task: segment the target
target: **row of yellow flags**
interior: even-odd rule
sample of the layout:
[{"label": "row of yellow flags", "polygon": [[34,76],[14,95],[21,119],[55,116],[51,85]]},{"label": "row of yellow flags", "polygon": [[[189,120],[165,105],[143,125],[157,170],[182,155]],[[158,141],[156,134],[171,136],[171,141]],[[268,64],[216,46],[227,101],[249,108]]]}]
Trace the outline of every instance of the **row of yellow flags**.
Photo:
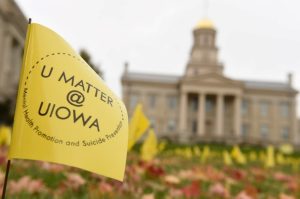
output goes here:
[{"label": "row of yellow flags", "polygon": [[135,144],[140,140],[144,133],[148,132],[148,134],[144,141],[142,146],[141,149],[141,156],[142,160],[147,161],[149,161],[153,159],[157,154],[159,152],[158,147],[158,143],[154,130],[151,126],[151,123],[144,113],[141,104],[138,104],[135,109],[132,117],[129,124],[128,145],[128,151],[130,151],[134,145]]},{"label": "row of yellow flags", "polygon": [[[207,158],[213,158],[219,155],[223,156],[223,163],[228,166],[235,164],[245,165],[251,162],[261,161],[266,168],[271,168],[277,165],[290,164],[295,168],[300,167],[300,160],[290,157],[286,158],[283,154],[288,155],[293,153],[293,147],[288,144],[284,144],[279,147],[279,152],[275,153],[274,147],[271,145],[266,148],[266,151],[260,151],[258,154],[254,151],[249,152],[249,154],[244,154],[238,145],[235,145],[231,151],[223,150],[220,155],[216,152],[211,150],[208,146],[204,146],[202,152],[198,146],[182,148],[178,148],[174,149],[172,154],[177,155],[181,155],[187,158],[199,157],[201,162],[204,163],[209,159]],[[162,142],[158,143],[154,130],[150,126],[150,121],[143,112],[141,103],[136,106],[136,107],[129,125],[129,131],[128,150],[130,150],[137,141],[142,137],[144,133],[148,131],[148,134],[143,143],[141,149],[141,159],[147,161],[151,160],[160,152],[165,148],[167,142]]]},{"label": "row of yellow flags", "polygon": [[[129,124],[128,145],[128,151],[130,151],[134,145],[138,142],[145,133],[148,132],[148,134],[143,143],[141,149],[141,159],[145,161],[150,161],[160,152],[165,148],[166,142],[162,142],[158,143],[155,133],[148,118],[144,113],[141,104],[138,104],[135,109],[132,117]],[[274,153],[274,146],[268,146],[266,152],[260,152],[258,156],[256,152],[251,151],[248,156],[241,152],[240,148],[236,144],[230,152],[226,150],[222,151],[223,160],[224,164],[229,166],[235,163],[243,165],[247,164],[247,162],[254,162],[258,160],[258,159],[264,162],[265,167],[272,168],[277,164],[281,165],[287,163],[297,164],[295,160],[285,158],[283,154],[290,154],[294,151],[291,145],[283,145],[278,149],[283,153]],[[204,146],[202,153],[199,148],[200,147],[194,146],[195,147],[180,148],[174,149],[174,154],[181,155],[187,158],[200,157],[201,162],[206,162],[208,158],[216,155],[208,146]],[[0,126],[0,145],[9,145],[11,137],[11,128],[7,126]]]},{"label": "row of yellow flags", "polygon": [[[134,145],[138,142],[145,133],[148,132],[148,134],[143,143],[141,149],[141,159],[145,161],[150,161],[160,152],[165,148],[167,142],[162,142],[158,143],[157,138],[149,120],[143,111],[142,105],[138,104],[135,109],[132,117],[129,124],[128,145],[128,151],[130,151]],[[274,146],[268,146],[266,152],[260,152],[258,156],[256,152],[252,151],[247,156],[241,152],[240,148],[236,144],[231,151],[223,150],[222,152],[223,160],[224,164],[229,166],[235,163],[242,165],[244,165],[248,162],[254,162],[258,160],[263,161],[265,166],[269,168],[273,167],[277,164],[281,165],[290,162],[288,163],[296,164],[297,161],[290,159],[285,158],[283,154],[290,154],[294,151],[291,145],[282,145],[279,149],[282,153],[274,153]],[[183,156],[187,158],[200,157],[201,162],[206,162],[208,158],[213,157],[217,154],[211,150],[208,146],[204,146],[202,153],[199,147],[195,146],[194,147],[178,148],[174,150],[174,154]],[[0,126],[0,145],[9,145],[11,137],[11,128],[7,126]]]},{"label": "row of yellow flags", "polygon": [[[264,163],[265,167],[271,168],[277,165],[291,164],[295,168],[300,165],[300,161],[289,157],[285,157],[284,154],[291,154],[293,151],[292,146],[288,145],[284,145],[279,149],[280,151],[275,154],[273,146],[268,146],[266,152],[261,151],[257,154],[256,152],[252,151],[247,155],[242,152],[238,146],[234,146],[231,151],[223,150],[221,155],[223,156],[223,161],[225,165],[230,166],[235,163],[245,165],[250,162],[255,162],[259,160]],[[132,138],[128,140],[130,144],[128,144],[128,150],[130,150],[134,144],[138,141],[147,130],[150,126],[150,122],[144,114],[142,110],[142,106],[138,105],[135,111],[130,124],[130,135],[132,135]],[[150,161],[160,152],[165,148],[167,142],[162,142],[158,143],[156,136],[152,128],[149,128],[148,135],[143,144],[141,148],[141,159],[145,161]],[[201,162],[204,163],[206,162],[208,158],[214,158],[217,154],[211,150],[208,146],[204,146],[202,153],[199,147],[195,146],[193,147],[180,148],[174,149],[174,154],[183,156],[187,158],[199,157]],[[11,137],[11,128],[7,126],[2,125],[0,128],[0,145],[9,145]]]},{"label": "row of yellow flags", "polygon": [[292,165],[292,168],[299,169],[300,163],[300,158],[294,158],[290,156],[285,156],[292,154],[293,150],[291,145],[282,145],[276,153],[275,152],[274,146],[270,145],[266,149],[259,152],[251,151],[248,153],[243,153],[238,145],[235,145],[231,151],[227,150],[224,150],[220,152],[215,151],[211,150],[209,146],[204,146],[202,150],[197,146],[181,148],[177,148],[167,152],[171,155],[179,155],[189,159],[192,158],[199,158],[201,163],[207,163],[209,159],[213,159],[222,157],[224,165],[230,166],[234,164],[245,165],[249,164],[253,162],[259,162],[263,164],[267,168],[272,168],[278,165]]}]

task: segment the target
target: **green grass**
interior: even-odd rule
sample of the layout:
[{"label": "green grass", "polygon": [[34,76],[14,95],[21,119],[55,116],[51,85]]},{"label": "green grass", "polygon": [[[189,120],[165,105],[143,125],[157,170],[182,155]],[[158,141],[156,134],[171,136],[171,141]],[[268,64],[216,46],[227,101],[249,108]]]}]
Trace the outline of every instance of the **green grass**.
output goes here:
[{"label": "green grass", "polygon": [[[23,192],[14,195],[10,195],[6,198],[27,199],[46,199],[54,198],[54,192],[58,190],[66,179],[68,172],[78,172],[88,182],[77,190],[66,189],[62,194],[57,195],[56,199],[68,199],[77,198],[81,199],[112,198],[131,199],[138,198],[135,191],[129,192],[124,192],[120,195],[116,186],[112,193],[105,194],[98,191],[94,197],[90,191],[92,186],[97,189],[98,183],[104,180],[114,185],[115,181],[107,178],[97,178],[87,171],[66,167],[65,171],[56,173],[41,169],[38,163],[34,161],[17,161],[13,161],[9,178],[10,181],[19,179],[27,175],[34,179],[41,179],[49,190],[47,193],[31,194]],[[231,175],[225,169],[221,152],[225,150],[229,151],[232,150],[232,146],[217,144],[209,144],[181,145],[168,143],[162,154],[158,154],[157,158],[159,161],[158,166],[162,167],[166,174],[178,176],[181,170],[190,170],[203,167],[210,166],[226,175]],[[289,165],[278,165],[274,168],[270,169],[265,169],[263,163],[259,160],[243,165],[235,164],[227,168],[234,170],[241,170],[246,172],[247,177],[236,183],[229,186],[230,190],[231,196],[235,196],[248,185],[256,187],[259,192],[259,198],[267,198],[270,196],[277,198],[280,193],[293,194],[296,198],[300,198],[300,189],[296,192],[290,192],[282,182],[274,180],[273,175],[279,171],[293,176],[297,176],[299,184],[300,178],[299,172],[300,168],[294,169]],[[141,173],[142,180],[133,186],[141,189],[144,194],[150,193],[154,193],[156,199],[165,199],[168,195],[169,187],[164,184],[162,177],[157,177]],[[193,147],[198,146],[202,152],[204,146],[208,146],[216,155],[208,158],[207,162],[201,162],[200,157],[187,158],[183,156],[175,156],[172,151],[177,148],[183,149],[189,147]],[[210,188],[215,182],[208,180],[200,180],[200,189],[202,194],[200,198],[216,199],[208,194]],[[138,155],[141,145],[136,145],[129,154],[127,166],[137,165],[140,160]],[[265,152],[266,148],[249,146],[242,146],[241,151],[247,155],[254,151],[255,153]],[[259,168],[265,171],[265,175],[263,179],[259,180],[251,173],[251,168]],[[174,186],[179,189],[191,184],[192,180],[188,179],[182,179],[179,184]],[[299,152],[285,157],[300,158]],[[224,181],[220,183],[226,184]]]}]

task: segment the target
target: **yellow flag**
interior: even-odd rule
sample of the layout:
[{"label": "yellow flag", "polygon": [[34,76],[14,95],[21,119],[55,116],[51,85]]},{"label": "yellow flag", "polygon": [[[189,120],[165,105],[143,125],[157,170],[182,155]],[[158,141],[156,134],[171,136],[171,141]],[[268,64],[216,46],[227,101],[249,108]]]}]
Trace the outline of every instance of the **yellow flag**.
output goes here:
[{"label": "yellow flag", "polygon": [[143,112],[141,104],[138,104],[135,109],[134,113],[130,121],[129,126],[128,151],[133,147],[133,146],[147,130],[150,124],[150,122]]},{"label": "yellow flag", "polygon": [[266,153],[265,155],[264,151],[260,151],[259,154],[259,160],[262,162],[264,162],[266,158]]},{"label": "yellow flag", "polygon": [[224,151],[223,154],[223,158],[224,164],[228,166],[232,165],[232,160],[230,154],[226,151]]},{"label": "yellow flag", "polygon": [[257,161],[257,155],[255,151],[251,151],[249,155],[249,160],[253,162]]},{"label": "yellow flag", "polygon": [[270,168],[274,167],[275,165],[274,149],[274,147],[270,145],[270,146],[267,147],[267,157],[265,163],[265,167]]},{"label": "yellow flag", "polygon": [[128,121],[126,108],[120,99],[107,87],[103,81],[71,47],[63,38],[51,30],[41,25],[33,23],[28,26],[23,63],[20,79],[11,146],[9,153],[9,158],[40,160],[74,166],[119,180],[123,180],[127,155]]},{"label": "yellow flag", "polygon": [[204,146],[203,152],[202,153],[200,157],[201,163],[206,163],[206,162],[209,157],[211,153],[209,146]]},{"label": "yellow flag", "polygon": [[167,142],[163,140],[164,141],[162,141],[159,143],[157,149],[158,147],[158,152],[160,153],[164,151],[166,147],[167,143]]},{"label": "yellow flag", "polygon": [[243,165],[247,163],[247,160],[245,155],[243,154],[238,145],[235,145],[233,149],[232,150],[231,154],[233,158],[234,158],[237,163],[242,164],[243,164]]},{"label": "yellow flag", "polygon": [[150,129],[147,137],[142,146],[141,151],[141,156],[142,160],[146,161],[150,161],[151,160],[155,157],[158,152],[157,143],[157,139],[155,134],[153,130],[154,129]]},{"label": "yellow flag", "polygon": [[293,153],[294,151],[294,147],[290,144],[282,144],[279,149],[280,152],[286,155],[289,155]]},{"label": "yellow flag", "polygon": [[243,165],[247,163],[247,161],[246,156],[242,153],[240,153],[236,160],[238,162],[236,163],[242,164],[243,164]]},{"label": "yellow flag", "polygon": [[231,156],[235,158],[237,158],[241,152],[239,146],[237,145],[235,145],[232,150],[231,152]]},{"label": "yellow flag", "polygon": [[193,148],[194,156],[199,157],[200,157],[201,153],[201,152],[198,146],[194,146]]},{"label": "yellow flag", "polygon": [[193,154],[193,152],[191,148],[190,147],[186,147],[183,152],[185,158],[189,159],[192,158]]},{"label": "yellow flag", "polygon": [[9,145],[11,141],[11,128],[7,126],[0,126],[0,145]]},{"label": "yellow flag", "polygon": [[285,162],[285,158],[280,152],[276,154],[276,163],[280,165],[284,164]]}]

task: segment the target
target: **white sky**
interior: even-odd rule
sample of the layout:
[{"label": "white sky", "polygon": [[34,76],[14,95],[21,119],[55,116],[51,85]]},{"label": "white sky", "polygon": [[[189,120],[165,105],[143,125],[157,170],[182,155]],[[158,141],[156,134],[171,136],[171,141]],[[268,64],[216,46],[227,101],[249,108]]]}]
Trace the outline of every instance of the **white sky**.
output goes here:
[{"label": "white sky", "polygon": [[[75,0],[50,0],[46,1],[28,0],[16,0],[27,17],[31,17],[33,21],[49,27],[61,35],[76,49],[85,48],[91,55],[94,62],[100,65],[105,74],[105,81],[117,94],[121,95],[120,77],[123,70],[123,64],[127,59],[130,64],[129,70],[135,71],[155,73],[182,74],[187,62],[192,43],[192,30],[203,16],[203,0],[87,0],[83,1]],[[225,65],[225,75],[237,79],[246,79],[280,81],[287,81],[287,72],[294,72],[294,85],[298,90],[300,86],[300,4],[300,0],[209,0],[208,16],[214,23],[218,30],[217,43],[220,50],[219,58]]]}]

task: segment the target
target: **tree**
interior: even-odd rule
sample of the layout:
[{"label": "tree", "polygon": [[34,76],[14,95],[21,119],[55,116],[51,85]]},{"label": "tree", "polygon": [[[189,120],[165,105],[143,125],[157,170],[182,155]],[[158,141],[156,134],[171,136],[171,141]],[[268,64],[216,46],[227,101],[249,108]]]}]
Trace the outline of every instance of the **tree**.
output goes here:
[{"label": "tree", "polygon": [[12,125],[13,121],[13,115],[11,111],[12,111],[12,107],[13,105],[12,100],[8,99],[2,103],[0,103],[0,124]]},{"label": "tree", "polygon": [[104,79],[104,75],[102,70],[96,65],[91,61],[91,57],[88,52],[84,49],[81,49],[79,53],[80,55],[91,68],[103,79]]}]

